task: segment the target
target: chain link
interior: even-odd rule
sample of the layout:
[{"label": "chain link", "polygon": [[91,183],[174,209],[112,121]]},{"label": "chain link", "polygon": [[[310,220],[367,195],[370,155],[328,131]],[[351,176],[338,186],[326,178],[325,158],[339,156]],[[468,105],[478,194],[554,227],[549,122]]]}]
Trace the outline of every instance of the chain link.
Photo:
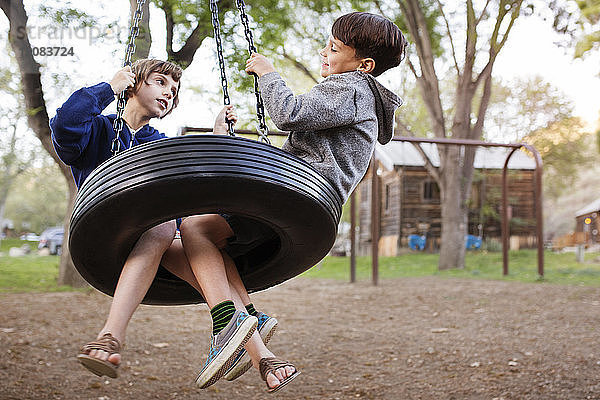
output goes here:
[{"label": "chain link", "polygon": [[[135,40],[139,34],[139,23],[143,16],[143,7],[146,0],[137,0],[137,7],[133,17],[132,25],[130,29],[129,38],[125,53],[125,57],[123,67],[127,66],[131,66],[131,58],[136,49]],[[121,149],[121,145],[119,139],[122,133],[124,122],[122,118],[127,100],[125,94],[127,90],[123,90],[118,96],[117,105],[117,115],[113,123],[113,128],[115,132],[115,138],[113,139],[111,149],[113,156],[119,153]],[[136,134],[132,132],[129,147],[133,146],[135,135]]]},{"label": "chain link", "polygon": [[[219,64],[221,79],[221,84],[223,92],[224,102],[225,106],[231,103],[228,91],[228,85],[225,68],[225,64],[223,54],[222,40],[220,34],[220,25],[219,21],[217,0],[210,0],[211,19],[213,27],[215,41],[216,43],[218,60]],[[233,125],[233,121],[226,119],[226,122],[228,126],[228,132],[230,136],[235,136]]]},{"label": "chain link", "polygon": [[[270,144],[270,141],[268,137],[268,128],[266,124],[264,106],[260,92],[258,82],[258,77],[256,74],[252,73],[254,80],[254,93],[256,97],[256,106],[258,125],[258,134],[261,141]],[[245,37],[248,44],[248,50],[250,55],[257,51],[254,43],[252,31],[250,30],[248,17],[245,11],[245,4],[243,0],[236,0],[236,5],[239,11],[241,20],[244,30]]]}]

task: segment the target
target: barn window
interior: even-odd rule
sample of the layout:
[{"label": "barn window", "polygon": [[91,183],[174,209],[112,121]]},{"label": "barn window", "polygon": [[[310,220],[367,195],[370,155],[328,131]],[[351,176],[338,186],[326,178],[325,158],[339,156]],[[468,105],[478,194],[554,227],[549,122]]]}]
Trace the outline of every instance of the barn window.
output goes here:
[{"label": "barn window", "polygon": [[426,201],[432,201],[439,200],[440,198],[440,191],[437,182],[433,181],[425,181],[423,184],[423,200]]}]

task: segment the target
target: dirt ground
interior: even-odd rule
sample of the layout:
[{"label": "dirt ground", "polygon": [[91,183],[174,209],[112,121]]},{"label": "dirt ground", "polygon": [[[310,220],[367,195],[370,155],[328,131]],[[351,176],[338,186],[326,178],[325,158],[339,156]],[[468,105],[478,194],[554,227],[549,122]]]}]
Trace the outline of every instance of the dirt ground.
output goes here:
[{"label": "dirt ground", "polygon": [[196,389],[193,381],[208,348],[210,319],[205,305],[167,307],[143,306],[136,312],[130,326],[119,379],[113,380],[95,377],[78,365],[75,356],[79,347],[94,336],[103,323],[111,299],[94,291],[88,293],[0,294],[0,399],[246,399],[271,398],[305,399],[600,399],[600,288],[555,286],[544,284],[527,284],[428,277],[385,281],[375,288],[369,282],[349,283],[299,278],[252,296],[257,308],[275,315],[281,323],[269,346],[275,353],[294,362],[303,373],[282,391],[268,396],[257,372],[253,369],[235,382],[220,381],[206,390]]}]

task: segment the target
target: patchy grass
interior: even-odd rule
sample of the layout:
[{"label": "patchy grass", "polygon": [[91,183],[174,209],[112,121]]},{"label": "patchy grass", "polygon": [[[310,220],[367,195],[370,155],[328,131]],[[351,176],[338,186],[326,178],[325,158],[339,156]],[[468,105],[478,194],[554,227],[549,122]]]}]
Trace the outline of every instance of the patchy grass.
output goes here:
[{"label": "patchy grass", "polygon": [[[594,286],[600,286],[600,253],[586,253],[585,263],[576,263],[575,253],[556,253],[548,251],[544,253],[545,262],[544,277],[540,277],[537,272],[537,250],[521,250],[509,252],[509,273],[506,277],[502,275],[502,253],[480,251],[467,253],[464,269],[456,270],[438,271],[437,266],[439,258],[439,254],[409,253],[396,257],[379,257],[379,275],[380,279],[437,275],[435,276],[483,279],[491,279],[528,282],[537,282],[541,281],[549,283]],[[327,257],[321,263],[305,273],[304,276],[311,277],[344,280],[349,280],[350,272],[350,257]],[[357,280],[371,280],[371,257],[357,257]]]},{"label": "patchy grass", "polygon": [[37,241],[26,241],[18,239],[10,238],[6,239],[2,239],[0,242],[0,252],[4,253],[8,253],[9,249],[12,247],[20,247],[24,244],[28,244],[32,250],[33,250],[37,249],[38,243]]},{"label": "patchy grass", "polygon": [[57,286],[58,269],[60,258],[57,256],[46,256],[28,255],[21,257],[12,257],[4,256],[0,257],[0,293],[31,292],[68,291],[73,289],[68,286]]},{"label": "patchy grass", "polygon": [[[540,278],[537,273],[537,252],[533,250],[522,250],[509,253],[509,276],[502,276],[502,254],[498,252],[475,251],[467,253],[465,268],[460,270],[437,271],[439,254],[409,253],[396,257],[379,257],[379,279],[426,276],[434,276],[479,279],[489,279],[526,282],[544,282],[556,284],[600,286],[600,253],[586,253],[585,263],[576,263],[574,253],[561,253],[545,252],[545,271],[544,278]],[[0,293],[62,291],[75,290],[67,286],[57,287],[58,267],[60,258],[56,256],[45,256],[29,255],[21,257],[8,257],[7,253],[10,247],[18,247],[28,242],[34,252],[37,244],[16,239],[4,239],[0,244],[0,269]],[[323,261],[302,275],[306,277],[345,280],[349,280],[350,257],[326,257]],[[357,280],[371,280],[371,257],[357,257]]]}]

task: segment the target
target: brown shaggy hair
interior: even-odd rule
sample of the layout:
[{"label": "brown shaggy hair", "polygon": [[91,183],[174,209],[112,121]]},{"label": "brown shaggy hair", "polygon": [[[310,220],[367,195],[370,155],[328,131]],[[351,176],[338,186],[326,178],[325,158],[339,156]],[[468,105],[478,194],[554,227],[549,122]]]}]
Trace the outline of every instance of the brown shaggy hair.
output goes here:
[{"label": "brown shaggy hair", "polygon": [[146,82],[151,73],[156,72],[165,75],[170,75],[174,81],[178,83],[177,92],[173,100],[173,106],[163,117],[167,115],[175,108],[176,108],[179,102],[179,98],[180,80],[183,72],[182,68],[172,62],[155,59],[141,59],[136,61],[132,65],[132,71],[135,76],[135,83],[133,88],[128,88],[126,92],[126,98],[130,97],[138,92],[143,82]]},{"label": "brown shaggy hair", "polygon": [[387,70],[399,65],[401,61],[405,58],[406,52],[407,40],[397,26],[389,20],[381,16],[364,12],[354,12],[339,17],[334,23],[332,27],[332,36],[341,41],[346,45],[355,49],[355,54],[357,58],[372,58],[375,62],[375,69],[371,72],[373,76],[378,76]]}]

